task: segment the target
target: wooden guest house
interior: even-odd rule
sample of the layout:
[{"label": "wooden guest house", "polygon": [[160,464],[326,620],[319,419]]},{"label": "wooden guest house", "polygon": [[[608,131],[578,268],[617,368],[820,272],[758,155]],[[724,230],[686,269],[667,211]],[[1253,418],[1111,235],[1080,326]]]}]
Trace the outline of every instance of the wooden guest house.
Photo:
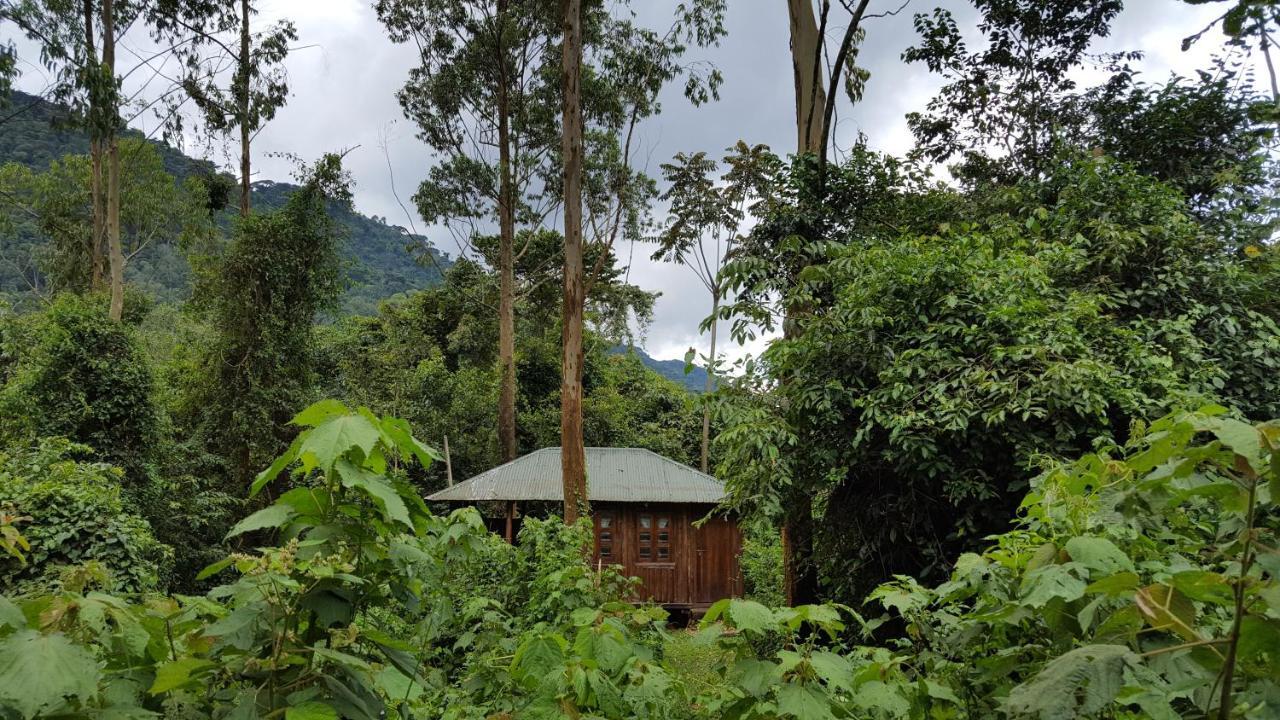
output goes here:
[{"label": "wooden guest house", "polygon": [[[588,447],[586,451],[588,491],[593,517],[595,562],[621,566],[624,573],[642,580],[640,596],[675,610],[699,613],[719,599],[741,595],[742,585],[739,563],[742,536],[734,520],[716,516],[695,527],[724,497],[723,486],[716,478],[645,449]],[[524,511],[563,503],[560,447],[544,448],[492,469],[430,496],[429,500],[460,505],[473,504],[501,508],[502,515],[491,526],[511,541],[516,537]]]}]

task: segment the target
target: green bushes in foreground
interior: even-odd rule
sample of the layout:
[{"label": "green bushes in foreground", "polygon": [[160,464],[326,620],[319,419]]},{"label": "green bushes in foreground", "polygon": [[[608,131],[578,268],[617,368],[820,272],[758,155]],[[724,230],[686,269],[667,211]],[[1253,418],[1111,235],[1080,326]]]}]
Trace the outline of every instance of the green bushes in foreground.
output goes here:
[{"label": "green bushes in foreground", "polygon": [[[136,716],[315,719],[324,718],[672,718],[1271,718],[1280,713],[1280,565],[1273,498],[1280,487],[1280,424],[1250,426],[1212,408],[1136,428],[1127,447],[1105,449],[1038,477],[1012,530],[993,539],[989,551],[961,556],[949,581],[931,588],[904,576],[877,589],[864,609],[827,605],[776,609],[748,600],[725,600],[713,607],[695,633],[669,630],[661,609],[624,603],[630,583],[611,570],[595,571],[577,559],[587,528],[530,522],[521,546],[510,547],[486,533],[473,510],[435,517],[401,478],[407,462],[430,463],[434,452],[411,437],[403,422],[325,401],[304,411],[293,422],[305,428],[285,455],[257,477],[251,491],[281,485],[275,502],[238,523],[233,536],[280,538],[277,545],[232,555],[201,573],[226,581],[202,597],[109,594],[66,585],[57,591],[0,598],[0,715],[7,718]],[[35,537],[40,516],[22,529]]]},{"label": "green bushes in foreground", "polygon": [[0,563],[0,588],[8,592],[36,592],[65,583],[65,574],[97,576],[96,584],[123,592],[155,591],[172,565],[172,550],[157,540],[146,520],[127,510],[122,494],[122,472],[106,464],[76,460],[73,456],[89,454],[89,448],[64,440],[46,438],[27,448],[0,452],[0,508],[7,508],[15,521],[9,525],[26,540],[12,546],[19,554]]}]

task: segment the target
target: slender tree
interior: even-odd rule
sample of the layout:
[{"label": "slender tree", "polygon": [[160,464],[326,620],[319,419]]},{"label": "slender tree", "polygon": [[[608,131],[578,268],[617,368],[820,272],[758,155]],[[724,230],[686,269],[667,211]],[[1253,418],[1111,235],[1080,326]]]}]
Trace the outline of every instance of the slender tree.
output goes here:
[{"label": "slender tree", "polygon": [[[183,36],[177,51],[183,63],[181,86],[200,111],[205,126],[210,133],[226,136],[236,133],[239,147],[240,216],[248,216],[251,208],[251,147],[254,137],[287,101],[289,93],[285,63],[290,51],[290,43],[298,39],[295,24],[288,20],[281,20],[258,31],[254,31],[253,20],[258,11],[253,0],[157,0],[153,12],[160,35]],[[181,115],[175,112],[169,115],[180,129]],[[231,67],[230,77],[221,68]]]},{"label": "slender tree", "polygon": [[[0,2],[0,20],[12,22],[29,38],[39,44],[42,64],[54,75],[49,97],[56,102],[69,108],[88,133],[93,167],[91,194],[93,211],[91,243],[92,261],[88,283],[94,289],[101,288],[108,273],[107,258],[113,258],[121,267],[110,269],[112,300],[112,317],[118,319],[123,299],[123,253],[112,253],[110,247],[119,244],[119,162],[118,151],[112,160],[111,149],[117,129],[121,127],[119,81],[115,58],[117,24],[128,25],[136,18],[136,10],[128,6],[119,7],[111,0],[84,0],[78,3]],[[113,169],[116,177],[114,196],[111,180]],[[114,212],[115,226],[110,222]]]},{"label": "slender tree", "polygon": [[[419,136],[441,157],[415,195],[416,207],[427,221],[441,221],[454,232],[465,254],[477,250],[476,241],[496,222],[499,245],[493,256],[499,279],[499,396],[497,420],[502,458],[509,461],[517,455],[515,331],[518,304],[542,281],[559,276],[552,267],[524,275],[532,281],[522,285],[517,268],[530,249],[528,242],[560,207],[563,197],[561,117],[548,111],[561,101],[563,7],[553,0],[447,2],[443,0],[383,0],[375,7],[394,41],[416,43],[421,61],[398,96],[407,116],[419,126]],[[591,69],[581,75],[580,111],[583,127],[582,206],[583,254],[592,261],[583,273],[583,296],[591,296],[596,282],[613,271],[613,247],[620,238],[638,237],[645,207],[654,194],[652,182],[631,166],[635,127],[658,110],[657,92],[675,77],[687,76],[687,93],[697,101],[710,96],[719,82],[719,74],[680,61],[688,44],[712,43],[722,33],[723,0],[701,0],[682,8],[664,33],[613,16],[602,2],[589,2],[579,7],[582,64]]]},{"label": "slender tree", "polygon": [[[831,0],[822,0],[816,15],[812,0],[787,0],[790,23],[790,42],[796,103],[797,154],[815,156],[817,161],[816,191],[810,196],[819,203],[824,200],[826,161],[838,92],[836,88],[843,76],[845,90],[853,102],[859,101],[868,73],[856,66],[856,45],[864,37],[863,26],[870,0],[838,0],[848,16],[843,23],[844,30],[829,68],[825,61],[828,56],[828,29],[838,24],[832,16]],[[784,582],[788,600],[792,605],[814,602],[819,592],[816,571],[811,561],[813,538],[813,498],[795,483],[783,501],[783,528]],[[789,338],[799,326],[791,316],[783,319],[783,334]],[[817,227],[799,227],[796,231],[809,236],[820,233]],[[897,13],[901,7],[881,14]],[[821,213],[815,212],[809,215],[816,218]],[[789,313],[803,310],[790,308]]]},{"label": "slender tree", "polygon": [[[720,272],[727,258],[732,255],[748,203],[763,195],[777,163],[776,157],[763,145],[749,146],[740,141],[723,160],[730,168],[722,177],[715,178],[720,164],[702,152],[676,155],[671,162],[662,164],[663,178],[670,184],[661,199],[669,203],[669,217],[665,226],[655,239],[659,246],[652,258],[688,266],[711,296],[711,312],[702,327],[710,333],[708,352],[705,356],[707,371],[704,398],[708,398],[716,383],[718,323],[721,304],[726,292],[726,282]],[[709,401],[704,403],[700,458],[702,472],[708,472],[712,406]]]},{"label": "slender tree", "polygon": [[562,335],[561,426],[561,458],[565,523],[575,523],[579,517],[590,515],[587,487],[582,421],[582,402],[584,283],[582,206],[583,126],[581,99],[582,47],[581,0],[564,0],[561,85],[563,90],[562,113],[562,141],[564,208],[564,285]]},{"label": "slender tree", "polygon": [[527,246],[516,249],[517,226],[539,227],[558,205],[555,115],[547,111],[547,101],[554,97],[556,20],[552,1],[540,0],[511,4],[509,0],[454,2],[439,0],[380,0],[374,7],[394,41],[416,43],[421,60],[398,95],[406,115],[418,125],[420,138],[442,157],[414,196],[418,211],[429,222],[445,222],[467,254],[486,221],[496,220],[499,232],[497,270],[499,278],[498,319],[498,371],[500,382],[497,418],[500,453],[504,462],[517,456],[516,413],[515,310],[518,294],[515,267]]},{"label": "slender tree", "polygon": [[811,0],[786,0],[789,20],[790,46],[795,95],[797,153],[817,153],[820,147],[821,129],[816,108],[825,107],[826,93],[820,65],[829,1],[824,0],[821,13],[822,25],[818,23]]},{"label": "slender tree", "polygon": [[106,233],[109,252],[110,284],[110,295],[109,318],[114,321],[120,321],[123,316],[124,294],[124,271],[125,259],[120,231],[120,157],[117,133],[121,126],[117,91],[118,85],[115,66],[116,20],[113,0],[102,0],[102,55],[101,72],[106,78],[111,90],[102,129],[102,142],[106,157]]},{"label": "slender tree", "polygon": [[[652,183],[631,168],[630,157],[635,128],[640,121],[659,112],[658,93],[671,79],[686,76],[685,96],[696,105],[715,97],[721,75],[713,68],[704,75],[682,60],[689,44],[709,45],[723,35],[724,0],[699,0],[679,5],[672,25],[663,34],[609,16],[602,2],[589,2],[585,15],[580,0],[567,0],[564,4],[561,87],[563,92],[562,147],[565,213],[565,249],[561,407],[562,480],[566,521],[572,521],[589,510],[582,424],[582,382],[584,303],[620,236],[639,237],[639,223],[652,194]],[[584,87],[582,69],[586,37],[597,51],[592,67],[592,86]],[[584,213],[593,238],[590,249],[597,254],[591,271],[584,276]],[[597,106],[583,107],[583,95],[601,99]],[[585,162],[596,165],[595,173],[584,172],[584,154],[593,154]]]}]

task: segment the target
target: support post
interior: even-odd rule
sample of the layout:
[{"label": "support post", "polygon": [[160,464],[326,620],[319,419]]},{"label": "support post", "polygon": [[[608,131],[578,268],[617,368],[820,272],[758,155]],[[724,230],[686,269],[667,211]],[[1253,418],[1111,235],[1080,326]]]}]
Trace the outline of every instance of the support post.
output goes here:
[{"label": "support post", "polygon": [[443,445],[446,467],[446,476],[448,487],[452,487],[454,483],[453,479],[449,446],[447,434],[443,436]]},{"label": "support post", "polygon": [[508,543],[513,543],[513,521],[516,510],[516,506],[515,501],[508,501],[506,510],[505,539]]}]

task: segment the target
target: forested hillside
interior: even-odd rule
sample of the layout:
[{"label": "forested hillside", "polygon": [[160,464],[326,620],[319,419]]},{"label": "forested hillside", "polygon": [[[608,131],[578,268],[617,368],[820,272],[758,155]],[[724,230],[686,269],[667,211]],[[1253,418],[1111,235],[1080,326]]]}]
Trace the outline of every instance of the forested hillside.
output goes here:
[{"label": "forested hillside", "polygon": [[[306,4],[246,0],[0,1],[0,584],[0,720],[1277,720],[1280,712],[1280,0],[734,0],[335,0]],[[426,158],[407,203],[467,251],[423,264],[429,241],[353,209],[356,163],[343,151],[354,123],[384,128],[390,112],[413,130],[384,140]],[[221,173],[128,128],[139,108],[159,108],[235,158]],[[289,181],[254,179],[276,128],[306,148]],[[656,361],[636,348],[645,332],[696,340],[683,361]]]},{"label": "forested hillside", "polygon": [[[452,260],[428,239],[337,204],[331,210],[342,231],[342,254],[349,283],[340,303],[342,313],[372,314],[381,300],[437,283]],[[66,155],[88,155],[89,135],[69,121],[68,114],[44,99],[14,90],[3,112],[6,119],[0,137],[0,165],[12,162],[41,173]],[[32,257],[39,257],[42,241],[33,218],[15,212],[16,227],[6,231],[2,250],[7,260],[0,268],[0,292],[24,299],[32,284],[38,287],[48,282]],[[131,280],[164,302],[183,299],[190,296],[192,278],[174,238],[172,242],[157,243],[139,256],[130,273]],[[189,178],[217,179],[218,172],[212,163],[192,158],[161,141],[152,142],[164,169],[180,185]],[[280,209],[298,185],[262,179],[253,184],[253,203],[265,209]],[[221,197],[211,199],[223,206],[228,202],[228,183],[217,187]],[[230,214],[219,210],[218,222],[224,226],[230,222]],[[142,138],[141,134],[129,130],[123,136]],[[432,252],[434,263],[425,253]]]}]

